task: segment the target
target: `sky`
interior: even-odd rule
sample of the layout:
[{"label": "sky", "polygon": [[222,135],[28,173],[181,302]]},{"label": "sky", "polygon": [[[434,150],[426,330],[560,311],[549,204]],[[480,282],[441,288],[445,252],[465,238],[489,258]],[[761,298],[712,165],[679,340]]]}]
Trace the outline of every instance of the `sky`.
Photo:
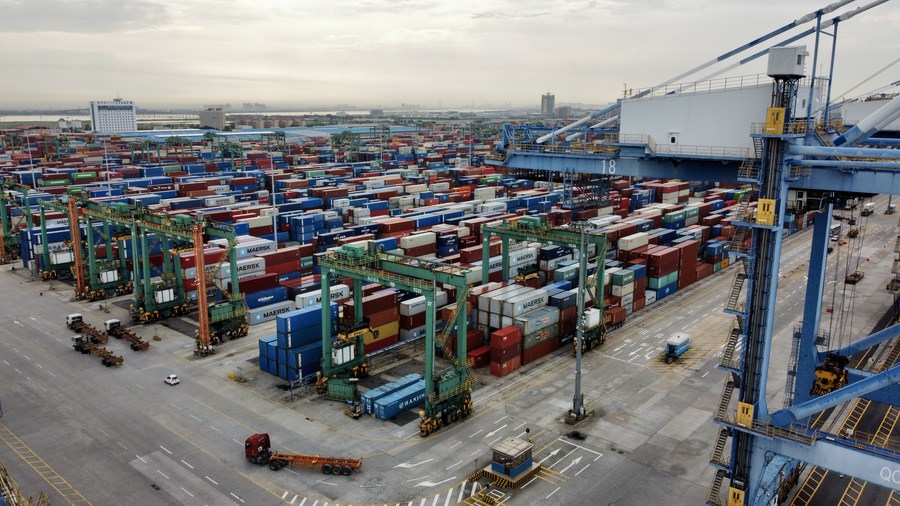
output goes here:
[{"label": "sky", "polygon": [[[326,107],[336,104],[390,108],[406,102],[428,108],[539,107],[541,93],[553,92],[557,104],[605,104],[622,96],[623,89],[654,86],[828,4],[828,0],[540,0],[0,0],[0,109],[87,107],[88,101],[121,97],[147,108],[198,108],[205,104],[259,102],[270,107]],[[834,88],[838,96],[900,57],[900,1],[892,0],[839,25]],[[877,89],[900,79],[900,63],[858,88],[853,94]],[[764,58],[731,71],[727,75],[747,75],[765,72]],[[832,37],[824,37],[819,67],[826,70]],[[838,13],[867,4],[872,0],[853,2]],[[683,81],[697,81],[710,73],[703,72]],[[812,35],[802,41],[812,50]]]}]

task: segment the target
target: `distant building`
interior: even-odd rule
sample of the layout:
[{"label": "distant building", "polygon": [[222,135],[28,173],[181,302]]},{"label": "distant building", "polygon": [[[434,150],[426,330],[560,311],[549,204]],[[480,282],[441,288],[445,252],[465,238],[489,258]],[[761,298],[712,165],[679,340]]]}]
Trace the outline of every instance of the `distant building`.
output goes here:
[{"label": "distant building", "polygon": [[541,115],[544,117],[549,118],[553,117],[555,108],[555,96],[549,92],[541,96]]},{"label": "distant building", "polygon": [[569,119],[572,115],[572,106],[561,106],[556,109],[556,118],[561,119]]},{"label": "distant building", "polygon": [[205,110],[199,112],[199,123],[201,128],[206,128],[206,127],[218,130],[224,130],[226,123],[224,110],[220,107],[208,108]]},{"label": "distant building", "polygon": [[96,132],[113,133],[132,132],[137,131],[136,111],[136,107],[132,101],[126,101],[116,97],[113,101],[90,101],[90,110],[92,130]]},{"label": "distant building", "polygon": [[384,115],[384,110],[382,109],[372,109],[369,114],[373,117],[383,117]]}]

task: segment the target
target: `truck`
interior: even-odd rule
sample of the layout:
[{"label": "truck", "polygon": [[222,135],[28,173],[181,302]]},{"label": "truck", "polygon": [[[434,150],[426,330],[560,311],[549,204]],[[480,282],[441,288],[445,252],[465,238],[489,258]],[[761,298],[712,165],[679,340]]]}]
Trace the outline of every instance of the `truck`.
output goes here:
[{"label": "truck", "polygon": [[690,346],[690,336],[685,333],[678,332],[669,337],[666,342],[664,359],[666,364],[669,364],[689,350]]},{"label": "truck", "polygon": [[276,471],[289,465],[295,469],[320,470],[323,474],[340,475],[348,476],[361,468],[362,459],[323,457],[316,455],[291,454],[274,452],[271,448],[271,441],[267,433],[257,433],[245,439],[245,457],[247,461],[257,465],[268,465],[271,470]]},{"label": "truck", "polygon": [[861,216],[868,216],[875,213],[875,204],[872,202],[868,202],[863,205],[863,207],[861,211]]},{"label": "truck", "polygon": [[101,358],[101,364],[107,367],[120,366],[124,362],[123,358],[115,355],[108,350],[95,343],[88,337],[82,334],[75,334],[72,338],[73,348],[77,351],[83,354],[90,354]]},{"label": "truck", "polygon": [[131,349],[135,351],[144,351],[148,349],[150,345],[139,336],[127,328],[122,325],[119,319],[105,320],[104,325],[106,336],[111,336],[117,339],[123,339],[130,343]]},{"label": "truck", "polygon": [[83,336],[92,344],[105,344],[109,341],[107,335],[84,321],[83,316],[79,313],[68,314],[66,318],[66,324],[68,328]]}]

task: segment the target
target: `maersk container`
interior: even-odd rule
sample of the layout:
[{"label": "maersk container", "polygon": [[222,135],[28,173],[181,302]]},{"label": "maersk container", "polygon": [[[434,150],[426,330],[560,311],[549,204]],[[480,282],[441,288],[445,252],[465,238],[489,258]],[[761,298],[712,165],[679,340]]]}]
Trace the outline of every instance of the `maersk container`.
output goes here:
[{"label": "maersk container", "polygon": [[[316,290],[314,291],[300,294],[296,296],[295,303],[298,308],[304,308],[316,305],[317,306],[321,306],[322,301],[321,290]],[[348,285],[338,284],[330,287],[331,296],[330,299],[333,302],[343,300],[350,297],[350,289]]]},{"label": "maersk container", "polygon": [[513,320],[515,326],[519,327],[523,335],[532,333],[551,326],[555,326],[559,322],[560,312],[559,308],[550,306],[545,306],[526,313],[518,317]]},{"label": "maersk container", "polygon": [[294,310],[294,301],[284,301],[273,304],[252,309],[249,312],[249,325],[254,325],[273,320],[280,314]]},{"label": "maersk container", "polygon": [[[526,287],[515,284],[486,293],[483,297],[485,301],[486,305],[484,310],[499,315],[503,312],[503,302],[518,296],[532,292],[536,289],[530,287]],[[479,301],[479,310],[483,307]]]},{"label": "maersk container", "polygon": [[[264,273],[266,265],[264,258],[256,257],[252,257],[248,258],[243,258],[236,261],[234,268],[238,276],[252,274]],[[222,279],[229,279],[232,273],[232,265],[228,262],[224,262],[220,268],[217,278]]]},{"label": "maersk container", "polygon": [[516,317],[527,312],[546,305],[548,301],[548,295],[546,290],[542,289],[538,289],[528,293],[524,294],[505,301],[503,305],[503,316]]},{"label": "maersk container", "polygon": [[414,384],[376,400],[374,403],[374,410],[377,417],[382,420],[387,420],[395,417],[404,412],[417,407],[423,404],[425,399],[425,389],[424,380],[419,380]]},{"label": "maersk container", "polygon": [[417,382],[422,380],[422,375],[415,373],[411,373],[400,378],[392,382],[387,383],[361,394],[360,401],[363,405],[366,413],[374,413],[374,402],[378,399],[407,387]]}]

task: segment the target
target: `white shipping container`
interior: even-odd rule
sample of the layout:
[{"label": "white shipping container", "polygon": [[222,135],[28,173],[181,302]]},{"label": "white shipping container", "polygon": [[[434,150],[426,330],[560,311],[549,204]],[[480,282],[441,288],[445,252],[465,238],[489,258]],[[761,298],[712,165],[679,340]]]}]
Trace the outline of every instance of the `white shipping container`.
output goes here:
[{"label": "white shipping container", "polygon": [[506,211],[508,205],[504,202],[493,202],[489,203],[479,204],[476,208],[476,213],[484,213],[501,212]]},{"label": "white shipping container", "polygon": [[634,297],[634,293],[630,293],[625,295],[621,296],[621,304],[626,305],[632,305],[633,303]]},{"label": "white shipping container", "polygon": [[399,243],[400,248],[406,249],[433,244],[436,244],[436,234],[433,232],[424,232],[420,233],[401,237]]},{"label": "white shipping container", "polygon": [[111,270],[109,271],[104,271],[99,273],[99,278],[101,283],[111,283],[119,280],[119,272],[115,270]]},{"label": "white shipping container", "polygon": [[[538,249],[529,247],[509,252],[510,265],[532,264],[537,262],[538,256]],[[515,275],[512,271],[511,275]]]},{"label": "white shipping container", "polygon": [[507,290],[501,293],[493,294],[490,297],[490,312],[497,314],[505,314],[503,310],[504,302],[513,298],[533,292],[536,289],[519,285],[511,285]]},{"label": "white shipping container", "polygon": [[489,326],[492,328],[501,328],[507,326],[502,324],[503,317],[501,315],[494,313],[489,313]]},{"label": "white shipping container", "polygon": [[600,321],[601,311],[596,308],[590,308],[584,311],[584,317],[585,329],[591,329],[600,325]]},{"label": "white shipping container", "polygon": [[657,298],[656,291],[652,290],[646,290],[645,293],[645,305],[648,305],[653,303],[656,302]]},{"label": "white shipping container", "polygon": [[235,203],[235,196],[217,196],[215,197],[210,197],[204,198],[204,205],[207,207],[211,207],[227,205]]},{"label": "white shipping container", "polygon": [[448,192],[450,189],[450,182],[440,182],[438,183],[432,183],[430,189],[434,192]]},{"label": "white shipping container", "polygon": [[275,320],[277,315],[295,310],[294,301],[283,301],[277,303],[252,309],[250,309],[248,317],[250,326],[270,321]]},{"label": "white shipping container", "polygon": [[604,286],[607,286],[611,284],[611,275],[615,272],[622,270],[622,269],[617,267],[613,267],[611,268],[606,268],[604,271]]},{"label": "white shipping container", "polygon": [[[248,258],[240,258],[235,264],[235,269],[238,276],[249,274],[265,273],[265,259],[257,257],[250,257]],[[221,266],[217,277],[220,279],[225,279],[231,277],[232,269],[230,262],[224,262]]]},{"label": "white shipping container", "polygon": [[478,200],[483,201],[490,200],[496,198],[496,187],[484,187],[482,188],[476,188],[473,193],[473,200]]},{"label": "white shipping container", "polygon": [[529,311],[546,305],[549,299],[547,290],[541,289],[537,289],[530,292],[504,301],[503,308],[503,315],[513,317],[519,316]]},{"label": "white shipping container", "polygon": [[629,283],[625,285],[612,285],[612,295],[620,297],[629,294],[633,294],[634,287],[634,283]]},{"label": "white shipping container", "polygon": [[559,264],[565,261],[574,259],[572,254],[568,254],[551,260],[541,260],[539,265],[540,269],[546,272],[554,270],[558,268]]},{"label": "white shipping container", "polygon": [[[503,287],[481,294],[478,299],[478,309],[489,312],[491,311],[491,302],[492,298],[503,295],[503,294],[515,289],[522,288],[520,285],[511,285]],[[494,311],[498,313],[501,311]]]},{"label": "white shipping container", "polygon": [[426,332],[426,327],[427,326],[423,325],[412,329],[400,329],[399,334],[400,340],[410,340],[420,338],[424,336]]},{"label": "white shipping container", "polygon": [[625,251],[630,251],[645,246],[649,245],[649,234],[642,232],[620,238],[618,242],[618,249]]},{"label": "white shipping container", "polygon": [[356,346],[345,346],[341,348],[332,348],[332,360],[334,365],[341,365],[353,361],[355,358],[355,354]]},{"label": "white shipping container", "polygon": [[486,311],[477,310],[477,321],[478,325],[486,326],[490,326],[489,323],[489,317],[490,313]]},{"label": "white shipping container", "polygon": [[269,226],[273,225],[273,220],[271,216],[258,216],[260,217],[244,218],[238,220],[239,223],[247,223],[250,228],[255,228]]},{"label": "white shipping container", "polygon": [[346,198],[335,198],[332,204],[332,208],[343,208],[350,207],[350,199]]},{"label": "white shipping container", "polygon": [[59,251],[50,253],[50,263],[54,265],[59,265],[74,262],[74,254],[70,251]]},{"label": "white shipping container", "polygon": [[[321,290],[322,289],[300,294],[295,297],[295,301],[296,307],[301,309],[320,304],[322,303]],[[331,302],[336,302],[350,298],[350,289],[348,285],[338,284],[330,287],[331,297]]]},{"label": "white shipping container", "polygon": [[428,185],[424,184],[414,184],[406,186],[406,194],[414,194],[428,191]]},{"label": "white shipping container", "polygon": [[159,291],[155,291],[153,294],[154,301],[158,304],[160,304],[174,301],[174,288],[169,288]]}]

